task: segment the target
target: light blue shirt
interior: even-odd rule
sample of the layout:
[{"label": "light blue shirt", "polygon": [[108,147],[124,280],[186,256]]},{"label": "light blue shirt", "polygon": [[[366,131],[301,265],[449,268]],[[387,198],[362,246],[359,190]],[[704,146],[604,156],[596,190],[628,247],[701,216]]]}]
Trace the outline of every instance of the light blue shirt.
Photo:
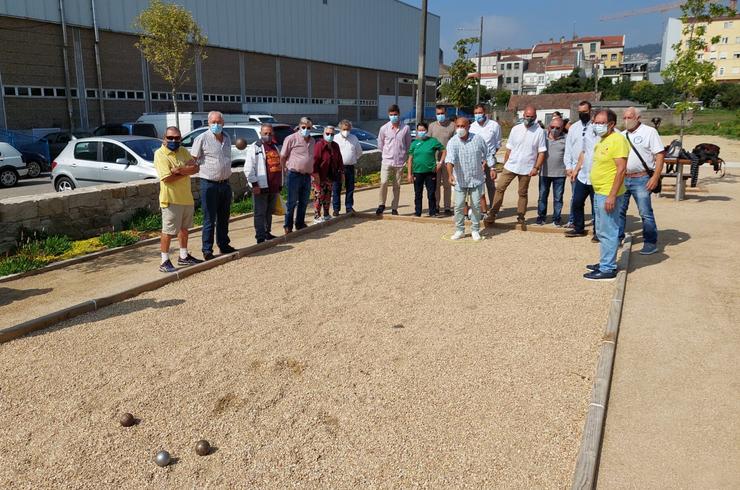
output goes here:
[{"label": "light blue shirt", "polygon": [[577,177],[579,181],[590,186],[590,172],[593,160],[593,150],[599,138],[594,133],[592,129],[592,124],[590,121],[584,126],[580,120],[571,125],[566,138],[566,145],[564,157],[564,161],[567,170],[574,170],[578,162],[578,158],[581,151],[585,152],[583,164]]},{"label": "light blue shirt", "polygon": [[489,154],[489,150],[486,144],[481,137],[469,132],[466,141],[462,141],[458,135],[453,136],[448,143],[447,148],[446,163],[452,163],[454,175],[456,182],[456,189],[469,188],[477,187],[485,182],[485,176],[482,164],[487,158]]}]

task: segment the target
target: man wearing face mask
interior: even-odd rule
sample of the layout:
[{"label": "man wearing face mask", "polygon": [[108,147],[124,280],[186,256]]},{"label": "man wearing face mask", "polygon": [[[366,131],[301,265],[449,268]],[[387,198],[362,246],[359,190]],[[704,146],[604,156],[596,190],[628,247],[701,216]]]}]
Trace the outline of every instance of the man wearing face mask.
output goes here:
[{"label": "man wearing face mask", "polygon": [[466,199],[469,199],[473,210],[471,217],[472,227],[472,238],[476,241],[481,240],[480,229],[480,204],[485,185],[484,169],[487,163],[486,159],[489,153],[488,148],[482,138],[469,132],[470,121],[465,117],[460,116],[455,120],[456,134],[448,143],[445,161],[447,165],[448,174],[455,191],[455,218],[456,232],[451,236],[451,240],[458,240],[464,237],[464,212]]},{"label": "man wearing face mask", "polygon": [[274,134],[272,125],[268,123],[263,123],[260,130],[260,139],[247,147],[244,169],[248,182],[252,189],[254,216],[255,237],[258,244],[276,238],[271,232],[272,217],[282,186],[282,170],[279,152],[273,138]]},{"label": "man wearing face mask", "polygon": [[600,246],[600,259],[598,264],[586,265],[590,272],[584,274],[584,278],[591,280],[613,280],[617,273],[616,255],[619,244],[620,220],[620,211],[623,205],[625,189],[624,180],[629,152],[629,144],[623,135],[615,130],[617,119],[616,113],[610,110],[603,110],[598,112],[594,118],[593,130],[599,138],[593,150],[594,155],[590,175],[595,197],[596,231]]},{"label": "man wearing face mask", "polygon": [[537,225],[544,225],[546,221],[548,200],[551,186],[553,191],[553,224],[557,227],[561,227],[561,212],[563,204],[563,195],[566,177],[566,170],[564,162],[565,140],[563,133],[563,119],[554,116],[550,122],[547,140],[547,156],[539,177],[539,192]]},{"label": "man wearing face mask", "polygon": [[512,128],[506,146],[506,151],[504,159],[504,168],[497,187],[492,208],[485,221],[492,224],[502,205],[505,191],[514,179],[518,179],[517,223],[524,224],[528,198],[528,190],[531,177],[538,174],[544,162],[545,153],[547,149],[545,132],[536,122],[536,108],[528,105],[523,112],[524,121]]},{"label": "man wearing face mask", "polygon": [[388,180],[392,176],[393,182],[392,215],[398,215],[398,207],[400,195],[400,184],[407,152],[411,142],[410,128],[400,123],[400,108],[394,104],[388,108],[389,122],[381,127],[378,136],[378,147],[382,153],[380,179],[380,202],[375,214],[380,215],[384,212],[388,188]]},{"label": "man wearing face mask", "polygon": [[642,222],[643,236],[643,247],[639,254],[648,255],[658,252],[657,246],[658,232],[651,203],[651,193],[659,184],[664,161],[665,150],[656,128],[641,124],[640,117],[640,111],[633,107],[624,110],[623,117],[626,129],[622,133],[631,145],[627,166],[625,182],[626,191],[623,204],[620,210],[620,241],[624,238],[625,222],[631,196],[635,199]]},{"label": "man wearing face mask", "polygon": [[[429,125],[428,136],[437,139],[445,148],[449,141],[455,134],[455,126],[453,121],[446,116],[446,109],[444,105],[437,105],[435,110],[436,112],[436,120]],[[443,153],[439,152],[437,159],[439,169],[437,173],[435,194],[436,204],[436,208],[439,212],[442,199],[442,193],[444,193],[444,215],[452,215],[451,200],[451,188],[446,166],[444,163]]]},{"label": "man wearing face mask", "polygon": [[[352,124],[349,120],[345,119],[339,123],[340,133],[335,135],[334,140],[340,149],[344,167],[345,203],[345,209],[347,213],[351,213],[353,209],[353,196],[355,184],[355,165],[364,152],[357,137],[351,133]],[[339,216],[341,198],[342,180],[335,180],[333,185],[332,194],[332,198],[333,216]]]},{"label": "man wearing face mask", "polygon": [[215,228],[216,242],[222,254],[236,252],[235,248],[231,247],[228,233],[230,210],[232,199],[232,192],[229,180],[231,173],[231,142],[228,134],[223,132],[223,114],[217,111],[211,111],[208,115],[209,130],[204,132],[195,139],[190,152],[200,166],[200,186],[201,204],[203,212],[202,247],[204,257],[207,261],[213,258],[213,241]]},{"label": "man wearing face mask", "polygon": [[495,170],[496,158],[496,153],[501,146],[501,129],[499,124],[495,121],[487,117],[485,113],[485,106],[482,104],[477,104],[474,108],[474,121],[470,127],[470,132],[482,137],[489,150],[489,154],[487,158],[489,167],[485,173],[486,177],[486,186],[488,197],[488,202],[483,201],[481,210],[485,213],[488,209],[492,205],[496,188],[495,183],[496,172],[490,172],[491,169]]},{"label": "man wearing face mask", "polygon": [[154,165],[160,180],[160,191],[159,198],[162,217],[162,230],[160,240],[161,264],[159,268],[161,272],[171,273],[176,271],[169,257],[169,252],[172,236],[178,236],[180,246],[178,264],[182,266],[197,264],[203,262],[189,255],[187,247],[189,229],[193,222],[194,203],[190,176],[198,172],[198,168],[195,161],[187,150],[180,146],[181,134],[177,127],[171,126],[166,129],[162,145],[154,154]]},{"label": "man wearing face mask", "polygon": [[[566,168],[566,173],[571,182],[572,192],[569,221],[565,228],[573,228],[564,235],[568,237],[586,236],[585,223],[585,202],[587,198],[591,198],[592,210],[592,217],[595,213],[593,209],[594,198],[590,178],[590,172],[593,156],[593,148],[597,141],[597,137],[593,132],[591,120],[591,103],[587,101],[581,101],[578,106],[578,121],[571,125],[566,140],[566,147],[564,157]],[[579,168],[578,161],[581,154],[584,154]]]},{"label": "man wearing face mask", "polygon": [[[314,224],[330,220],[329,210],[331,202],[332,187],[335,181],[341,182],[343,178],[344,167],[340,148],[334,140],[335,126],[325,126],[322,139],[316,142],[314,153],[313,181],[312,185],[314,198]],[[323,219],[321,215],[322,208],[324,213]]]},{"label": "man wearing face mask", "polygon": [[310,134],[313,122],[307,116],[300,119],[299,130],[285,138],[281,152],[281,166],[287,170],[286,183],[288,190],[284,228],[286,234],[291,233],[295,222],[295,227],[299,230],[306,227],[305,216],[311,184],[311,176],[314,164],[314,141]]}]

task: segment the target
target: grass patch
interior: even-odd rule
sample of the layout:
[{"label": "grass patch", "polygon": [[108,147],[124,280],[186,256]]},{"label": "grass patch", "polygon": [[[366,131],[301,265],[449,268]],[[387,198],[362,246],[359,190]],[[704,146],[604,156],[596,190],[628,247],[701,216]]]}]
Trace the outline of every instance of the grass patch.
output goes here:
[{"label": "grass patch", "polygon": [[101,244],[108,248],[116,248],[131,245],[139,241],[139,236],[131,231],[122,231],[120,232],[110,232],[100,235],[99,240]]},{"label": "grass patch", "polygon": [[145,208],[141,208],[136,210],[131,218],[123,223],[123,230],[132,230],[142,232],[161,231],[162,225],[161,212],[152,210]]},{"label": "grass patch", "polygon": [[365,187],[374,185],[378,185],[380,182],[380,172],[374,172],[368,174],[357,176],[355,180],[355,187]]},{"label": "grass patch", "polygon": [[49,261],[45,258],[23,255],[17,255],[15,256],[11,256],[0,260],[0,276],[3,276],[20,273],[41,267],[47,264]]},{"label": "grass patch", "polygon": [[[712,110],[708,109],[703,111],[696,111],[693,120],[692,125],[684,128],[684,134],[695,135],[708,135],[724,137],[729,139],[740,140],[740,111],[730,111]],[[664,135],[672,135],[679,134],[680,130],[679,126],[666,124],[659,127],[659,134]]]}]

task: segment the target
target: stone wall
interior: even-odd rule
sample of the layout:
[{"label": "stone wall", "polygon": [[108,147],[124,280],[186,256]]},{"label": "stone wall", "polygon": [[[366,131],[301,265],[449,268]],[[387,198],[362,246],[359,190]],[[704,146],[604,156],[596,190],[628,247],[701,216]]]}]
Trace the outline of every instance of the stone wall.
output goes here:
[{"label": "stone wall", "polygon": [[[145,208],[155,211],[159,210],[159,183],[155,179],[119,184],[111,184],[78,189],[72,192],[60,193],[51,193],[11,198],[0,200],[0,255],[14,249],[22,229],[43,232],[47,234],[62,234],[74,239],[83,239],[93,237],[105,232],[120,229],[122,223],[130,218],[137,209]],[[380,151],[366,152],[357,164],[359,174],[365,174],[380,170]],[[230,181],[235,199],[240,199],[247,191],[246,178],[241,168],[235,169]],[[200,198],[199,178],[193,176],[192,185],[194,198],[197,204]]]}]

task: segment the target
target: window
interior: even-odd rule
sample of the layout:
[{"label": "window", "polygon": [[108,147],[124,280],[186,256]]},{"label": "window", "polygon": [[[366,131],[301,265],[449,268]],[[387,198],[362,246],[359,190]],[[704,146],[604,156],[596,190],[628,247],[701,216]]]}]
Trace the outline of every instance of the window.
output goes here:
[{"label": "window", "polygon": [[239,127],[238,128],[226,129],[233,142],[237,140],[237,139],[242,138],[246,140],[248,144],[250,144],[258,140],[258,135],[256,130],[252,128],[243,128]]},{"label": "window", "polygon": [[717,54],[715,53],[710,53],[709,59],[712,60],[716,60],[717,58]]},{"label": "window", "polygon": [[134,161],[135,163],[135,160],[126,150],[119,146],[113,143],[103,142],[103,152],[102,161],[108,163],[117,163],[116,160],[122,158],[129,162]]},{"label": "window", "polygon": [[733,67],[732,69],[732,73],[735,74],[740,74],[740,67]]},{"label": "window", "polygon": [[182,146],[187,147],[187,148],[192,147],[195,138],[203,133],[207,129],[203,128],[199,130],[195,130],[182,140]]},{"label": "window", "polygon": [[94,89],[86,89],[86,97],[89,98],[96,98],[97,96],[97,91]]},{"label": "window", "polygon": [[509,70],[513,69],[512,68],[512,63],[507,63],[506,69]]},{"label": "window", "polygon": [[719,54],[719,58],[720,60],[727,59],[727,53],[725,52],[720,52]]},{"label": "window", "polygon": [[515,76],[513,79],[513,83],[515,84],[519,83],[519,77]]},{"label": "window", "polygon": [[617,59],[617,54],[611,54],[611,61],[616,61]]},{"label": "window", "polygon": [[735,39],[735,44],[740,44],[740,36],[737,36]]},{"label": "window", "polygon": [[514,63],[514,69],[519,69],[519,63]]},{"label": "window", "polygon": [[698,55],[697,53],[697,60],[703,60],[703,53],[699,53]]},{"label": "window", "polygon": [[508,84],[511,84],[511,77],[506,77],[506,82],[504,83]]},{"label": "window", "polygon": [[590,44],[590,52],[595,52],[596,50],[596,44],[597,43],[593,42],[591,43]]},{"label": "window", "polygon": [[72,88],[71,90],[70,88],[70,93],[71,97],[76,98],[78,95],[77,90],[76,88]]},{"label": "window", "polygon": [[736,59],[740,59],[740,52],[734,52],[733,54],[733,58]]},{"label": "window", "polygon": [[74,153],[74,158],[77,159],[91,161],[97,161],[98,157],[97,156],[99,143],[94,141],[89,141],[75,144]]},{"label": "window", "polygon": [[505,68],[505,64],[503,63],[500,64],[500,69],[503,71]]},{"label": "window", "polygon": [[136,99],[139,100],[143,100],[144,98],[144,92],[142,91],[137,91],[136,94]]},{"label": "window", "polygon": [[607,58],[607,54],[602,54],[601,57],[602,60],[606,60]]},{"label": "window", "polygon": [[728,37],[721,37],[720,42],[720,44],[728,44]]},{"label": "window", "polygon": [[7,96],[15,96],[16,94],[16,89],[15,87],[5,86],[4,89],[4,95]]},{"label": "window", "polygon": [[66,89],[62,88],[57,88],[56,91],[56,96],[59,97],[65,97],[66,95]]},{"label": "window", "polygon": [[720,67],[719,70],[719,75],[722,76],[723,76],[725,72],[725,68],[724,67]]},{"label": "window", "polygon": [[513,96],[514,95],[518,95],[519,91],[515,89],[515,90],[512,91]]},{"label": "window", "polygon": [[30,95],[28,87],[17,87],[17,90],[18,96],[28,96]]},{"label": "window", "polygon": [[44,87],[43,92],[44,97],[54,97],[54,89],[52,88],[45,88]]},{"label": "window", "polygon": [[731,21],[725,21],[723,25],[724,29],[732,29],[733,27],[733,22]]}]

